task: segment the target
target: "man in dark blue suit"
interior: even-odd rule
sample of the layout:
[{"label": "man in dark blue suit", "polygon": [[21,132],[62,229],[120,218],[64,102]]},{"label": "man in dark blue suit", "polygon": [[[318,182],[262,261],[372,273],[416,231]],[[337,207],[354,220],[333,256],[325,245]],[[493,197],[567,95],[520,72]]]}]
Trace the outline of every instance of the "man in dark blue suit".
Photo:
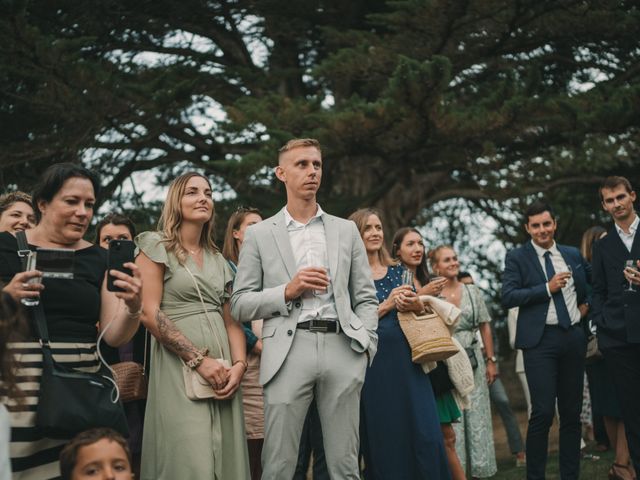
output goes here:
[{"label": "man in dark blue suit", "polygon": [[525,213],[525,228],[532,240],[507,253],[503,278],[502,303],[506,308],[519,307],[516,331],[515,347],[523,350],[525,373],[529,387],[532,407],[526,439],[527,479],[532,480],[544,479],[547,456],[549,430],[555,413],[556,399],[560,418],[560,472],[562,480],[578,479],[579,473],[581,429],[580,419],[586,346],[586,337],[579,320],[587,313],[587,281],[591,269],[576,248],[556,244],[554,238],[557,225],[551,206],[542,202],[536,202],[528,207]]},{"label": "man in dark blue suit", "polygon": [[[612,376],[618,394],[630,452],[636,471],[640,471],[640,410],[637,405],[640,399],[640,274],[638,270],[640,255],[640,236],[635,234],[640,220],[634,209],[635,194],[629,181],[623,177],[608,177],[599,189],[603,207],[612,217],[615,224],[605,237],[596,243],[593,248],[593,299],[592,318],[597,327],[598,345],[604,356],[608,371]],[[614,465],[613,470],[628,469],[628,466]],[[632,260],[635,268],[626,268],[627,260]],[[628,291],[630,283],[635,285],[635,291]]]}]

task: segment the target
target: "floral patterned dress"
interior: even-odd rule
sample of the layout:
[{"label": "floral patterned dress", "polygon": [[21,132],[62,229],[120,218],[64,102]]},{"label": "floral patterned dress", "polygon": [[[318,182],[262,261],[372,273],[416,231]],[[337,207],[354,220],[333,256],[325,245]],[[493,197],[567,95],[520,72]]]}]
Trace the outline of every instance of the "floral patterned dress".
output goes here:
[{"label": "floral patterned dress", "polygon": [[467,462],[470,466],[471,477],[484,478],[493,476],[497,471],[493,434],[489,392],[486,376],[486,368],[481,349],[481,342],[477,341],[477,333],[479,329],[479,324],[491,321],[489,314],[479,289],[474,285],[464,285],[460,305],[462,312],[458,326],[454,336],[465,348],[473,346],[478,360],[478,366],[474,372],[475,387],[470,396],[470,409],[464,410],[460,422],[453,424],[456,435],[456,450],[465,471]]}]

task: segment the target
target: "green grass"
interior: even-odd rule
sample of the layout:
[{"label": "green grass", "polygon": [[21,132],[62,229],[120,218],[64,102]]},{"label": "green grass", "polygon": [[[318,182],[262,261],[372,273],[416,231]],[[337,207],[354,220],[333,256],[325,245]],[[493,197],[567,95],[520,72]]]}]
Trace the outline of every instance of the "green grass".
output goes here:
[{"label": "green grass", "polygon": [[[580,480],[607,480],[608,476],[608,472],[613,462],[613,453],[609,451],[604,453],[598,452],[593,454],[600,456],[599,460],[585,459],[581,461]],[[526,478],[525,468],[516,468],[514,459],[498,462],[498,473],[490,479],[492,480],[517,480]],[[560,480],[558,461],[558,452],[553,452],[548,457],[546,473],[546,480]]]}]

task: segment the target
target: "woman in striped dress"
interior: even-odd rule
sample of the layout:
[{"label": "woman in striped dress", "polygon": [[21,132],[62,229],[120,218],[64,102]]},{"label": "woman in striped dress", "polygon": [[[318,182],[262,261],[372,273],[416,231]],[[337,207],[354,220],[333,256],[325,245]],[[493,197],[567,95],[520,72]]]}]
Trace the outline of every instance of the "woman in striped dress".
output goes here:
[{"label": "woman in striped dress", "polygon": [[[42,274],[36,271],[23,272],[16,239],[8,232],[0,232],[0,280],[5,284],[3,290],[18,301],[28,297],[39,297],[46,317],[53,354],[58,362],[70,367],[91,371],[96,371],[99,363],[96,351],[97,323],[103,328],[112,321],[103,338],[109,345],[118,346],[128,341],[138,329],[141,304],[141,283],[139,271],[133,263],[125,265],[133,270],[133,277],[116,271],[111,273],[118,279],[115,283],[125,291],[116,293],[106,291],[106,253],[98,246],[85,241],[83,237],[91,221],[99,183],[93,173],[75,164],[55,164],[47,169],[33,192],[33,202],[38,223],[34,228],[26,231],[29,248],[65,248],[74,250],[74,279],[44,278],[40,284],[28,283],[31,278],[40,278]],[[3,399],[10,414],[12,427],[10,453],[14,480],[59,479],[58,457],[65,441],[43,437],[35,426],[35,414],[37,406],[42,362],[41,348],[33,334],[27,341],[11,345],[20,367],[17,372],[18,386],[25,395],[21,403]],[[33,307],[26,307],[25,311],[29,317]]]}]

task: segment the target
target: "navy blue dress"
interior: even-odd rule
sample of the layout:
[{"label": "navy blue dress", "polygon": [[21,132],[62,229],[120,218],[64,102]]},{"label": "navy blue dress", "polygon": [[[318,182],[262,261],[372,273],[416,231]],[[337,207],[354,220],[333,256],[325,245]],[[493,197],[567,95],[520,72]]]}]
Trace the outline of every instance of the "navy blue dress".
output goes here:
[{"label": "navy blue dress", "polygon": [[[367,371],[362,392],[361,409],[361,447],[365,463],[364,479],[369,480],[441,480],[450,479],[450,475],[434,395],[429,379],[420,366],[411,361],[410,347],[398,323],[397,312],[395,308],[380,319],[377,331],[379,337],[378,350],[371,367]],[[382,303],[388,296],[392,289],[400,285],[403,268],[399,266],[390,266],[385,277],[375,282],[378,300]]]}]

